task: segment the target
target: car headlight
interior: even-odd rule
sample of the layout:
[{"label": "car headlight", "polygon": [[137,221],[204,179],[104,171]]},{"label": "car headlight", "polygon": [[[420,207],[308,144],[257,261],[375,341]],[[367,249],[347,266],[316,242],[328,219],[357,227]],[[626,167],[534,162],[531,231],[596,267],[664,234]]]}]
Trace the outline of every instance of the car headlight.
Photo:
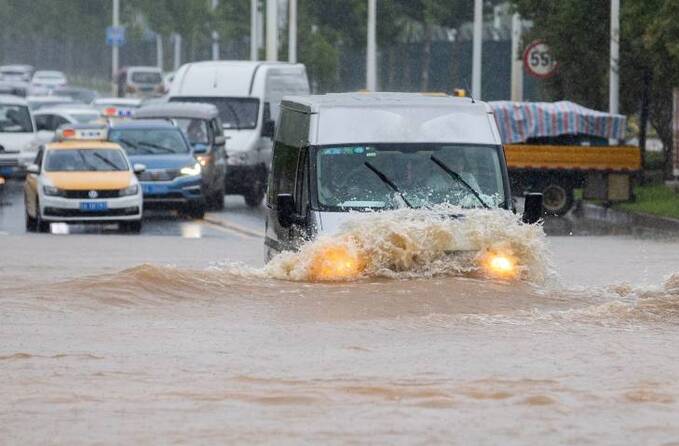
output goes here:
[{"label": "car headlight", "polygon": [[135,184],[121,190],[120,189],[119,196],[130,196],[138,194],[139,188],[138,184]]},{"label": "car headlight", "polygon": [[183,167],[179,172],[183,175],[189,176],[193,176],[200,175],[201,171],[201,167],[200,163],[196,162],[193,166],[189,166]]},{"label": "car headlight", "polygon": [[44,186],[43,187],[43,191],[46,196],[61,196],[63,195],[63,191],[58,188],[52,186],[46,185]]}]

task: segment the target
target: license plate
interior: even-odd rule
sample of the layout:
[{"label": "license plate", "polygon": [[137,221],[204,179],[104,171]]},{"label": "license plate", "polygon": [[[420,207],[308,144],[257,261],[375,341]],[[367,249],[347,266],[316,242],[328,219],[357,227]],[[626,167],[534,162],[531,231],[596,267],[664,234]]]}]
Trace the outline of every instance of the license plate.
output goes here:
[{"label": "license plate", "polygon": [[162,194],[167,192],[167,187],[163,185],[145,184],[143,184],[142,187],[143,193],[148,194]]},{"label": "license plate", "polygon": [[107,203],[105,202],[81,202],[80,205],[80,211],[97,212],[105,211],[109,208],[107,208]]}]

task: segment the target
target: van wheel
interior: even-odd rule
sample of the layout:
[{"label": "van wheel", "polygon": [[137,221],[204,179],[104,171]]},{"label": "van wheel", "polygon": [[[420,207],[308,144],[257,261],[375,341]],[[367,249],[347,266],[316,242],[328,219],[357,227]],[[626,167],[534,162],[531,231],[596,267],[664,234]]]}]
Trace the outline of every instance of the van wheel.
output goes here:
[{"label": "van wheel", "polygon": [[567,213],[572,207],[574,200],[574,192],[572,187],[554,182],[555,183],[549,183],[542,189],[543,197],[543,205],[547,214],[561,216]]},{"label": "van wheel", "polygon": [[265,193],[264,187],[257,182],[252,190],[249,191],[244,194],[244,198],[246,203],[249,207],[258,207],[261,203],[264,197]]}]

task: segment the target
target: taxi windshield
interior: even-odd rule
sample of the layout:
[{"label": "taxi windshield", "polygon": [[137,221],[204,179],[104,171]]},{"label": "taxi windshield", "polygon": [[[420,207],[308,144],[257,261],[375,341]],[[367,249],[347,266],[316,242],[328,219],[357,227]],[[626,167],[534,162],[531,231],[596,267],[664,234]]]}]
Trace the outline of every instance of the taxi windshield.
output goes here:
[{"label": "taxi windshield", "polygon": [[109,139],[122,145],[129,155],[153,155],[184,154],[189,153],[191,149],[182,135],[181,130],[177,128],[136,128],[134,129],[114,129],[109,132]]},{"label": "taxi windshield", "polygon": [[504,206],[506,199],[502,173],[497,146],[434,144],[377,144],[371,145],[329,146],[316,148],[316,169],[318,200],[321,207],[329,210],[338,209],[392,208],[409,206],[418,208],[447,204],[467,208],[480,207],[484,208]]},{"label": "taxi windshield", "polygon": [[129,169],[129,166],[124,155],[120,149],[59,149],[57,150],[48,150],[46,154],[45,167],[45,171],[52,172],[72,172],[95,171],[124,171]]}]

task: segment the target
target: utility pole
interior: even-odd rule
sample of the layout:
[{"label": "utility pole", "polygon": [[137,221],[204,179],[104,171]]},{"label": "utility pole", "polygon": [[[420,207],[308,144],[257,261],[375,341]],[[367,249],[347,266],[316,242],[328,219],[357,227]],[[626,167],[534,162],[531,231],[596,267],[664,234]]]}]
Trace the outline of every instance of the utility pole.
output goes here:
[{"label": "utility pole", "polygon": [[520,48],[522,29],[521,17],[518,13],[514,13],[512,17],[512,37],[511,44],[512,48],[511,83],[511,100],[517,102],[523,101],[523,61],[520,52]]},{"label": "utility pole", "polygon": [[[214,29],[211,34],[212,40],[212,60],[220,60],[220,56],[219,33]],[[211,0],[211,7],[213,14],[213,16],[219,5],[219,0]]]},{"label": "utility pole", "polygon": [[288,27],[289,31],[288,42],[288,59],[290,63],[297,63],[297,0],[289,0],[289,6],[288,4],[289,14],[289,23]]},{"label": "utility pole", "polygon": [[377,90],[377,73],[376,50],[376,0],[368,0],[367,34],[366,69],[366,90],[373,92]]},{"label": "utility pole", "polygon": [[611,0],[610,36],[610,57],[609,80],[609,112],[612,114],[619,114],[619,34],[620,20],[619,16],[620,10],[620,0]]},{"label": "utility pole", "polygon": [[258,22],[257,18],[258,12],[258,6],[259,0],[251,0],[250,28],[250,60],[255,62],[258,58]]},{"label": "utility pole", "polygon": [[278,61],[278,31],[277,8],[277,0],[267,0],[266,21],[266,61]]},{"label": "utility pole", "polygon": [[473,40],[472,76],[472,97],[475,99],[481,99],[481,83],[482,79],[481,72],[482,43],[483,23],[483,0],[474,0],[474,7]]},{"label": "utility pole", "polygon": [[156,51],[157,67],[162,71],[164,67],[164,56],[163,39],[161,34],[157,33],[156,34]]},{"label": "utility pole", "polygon": [[[119,69],[119,49],[118,45],[114,44],[112,46],[112,92],[113,96],[118,96],[118,86],[117,77]],[[112,26],[116,30],[119,26],[119,20],[120,4],[119,0],[113,0]]]},{"label": "utility pole", "polygon": [[181,65],[181,56],[182,36],[178,33],[173,33],[174,53],[174,71],[177,71]]}]

